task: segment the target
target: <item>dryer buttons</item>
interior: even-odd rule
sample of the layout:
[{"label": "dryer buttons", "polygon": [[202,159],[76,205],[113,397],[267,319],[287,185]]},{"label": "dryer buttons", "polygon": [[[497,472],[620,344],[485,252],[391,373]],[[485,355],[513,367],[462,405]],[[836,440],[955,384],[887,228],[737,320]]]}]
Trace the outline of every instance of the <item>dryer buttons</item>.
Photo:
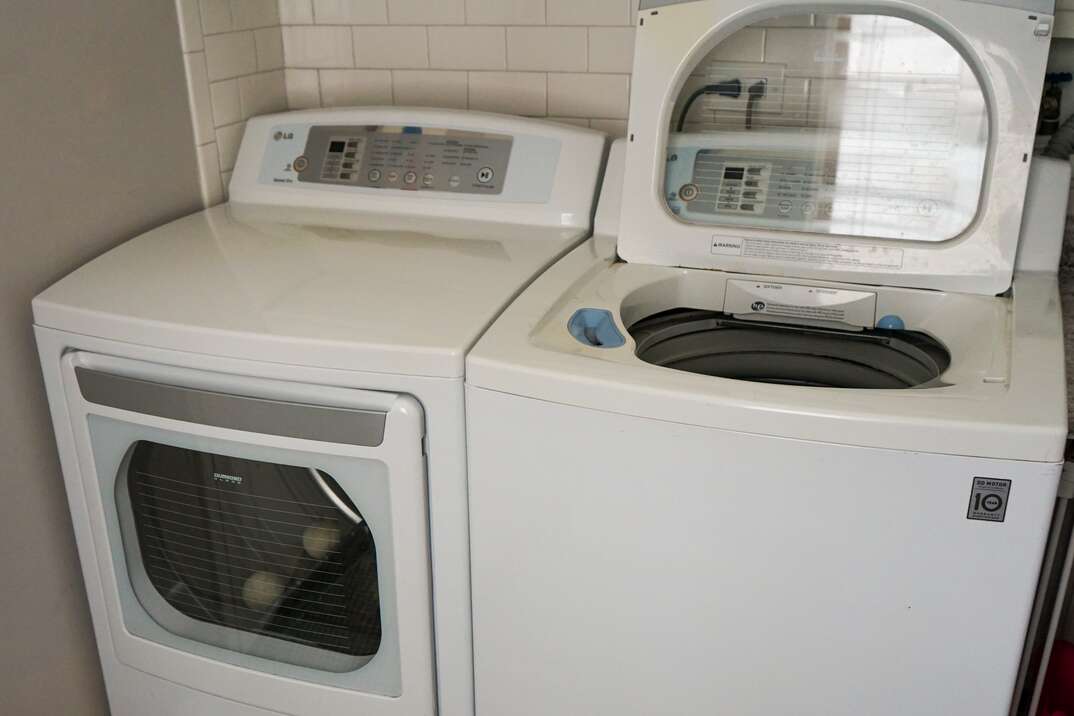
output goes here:
[{"label": "dryer buttons", "polygon": [[681,186],[678,192],[678,195],[681,200],[688,202],[695,200],[700,194],[700,189],[697,184],[692,183],[688,183]]}]

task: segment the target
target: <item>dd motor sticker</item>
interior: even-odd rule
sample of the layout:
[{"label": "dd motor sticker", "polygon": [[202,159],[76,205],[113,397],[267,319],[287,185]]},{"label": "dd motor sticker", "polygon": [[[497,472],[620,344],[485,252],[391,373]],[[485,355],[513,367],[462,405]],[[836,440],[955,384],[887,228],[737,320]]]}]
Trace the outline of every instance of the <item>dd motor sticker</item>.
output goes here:
[{"label": "dd motor sticker", "polygon": [[996,522],[1004,522],[1011,484],[1011,480],[982,477],[973,477],[967,519]]}]

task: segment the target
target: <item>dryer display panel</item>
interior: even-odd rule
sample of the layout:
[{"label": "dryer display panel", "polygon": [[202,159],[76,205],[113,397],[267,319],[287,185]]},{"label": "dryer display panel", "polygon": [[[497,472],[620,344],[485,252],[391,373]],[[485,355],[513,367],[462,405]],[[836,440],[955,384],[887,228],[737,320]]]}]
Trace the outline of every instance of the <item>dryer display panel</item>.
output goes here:
[{"label": "dryer display panel", "polygon": [[514,140],[509,135],[409,126],[315,126],[310,128],[303,155],[292,161],[300,182],[411,190],[429,190],[473,194],[501,194]]},{"label": "dryer display panel", "polygon": [[772,19],[736,32],[704,55],[687,79],[672,112],[664,187],[668,208],[681,220],[696,223],[933,242],[957,237],[974,221],[980,201],[989,139],[988,107],[974,72],[957,49],[933,31],[906,19],[875,15],[816,15]]}]

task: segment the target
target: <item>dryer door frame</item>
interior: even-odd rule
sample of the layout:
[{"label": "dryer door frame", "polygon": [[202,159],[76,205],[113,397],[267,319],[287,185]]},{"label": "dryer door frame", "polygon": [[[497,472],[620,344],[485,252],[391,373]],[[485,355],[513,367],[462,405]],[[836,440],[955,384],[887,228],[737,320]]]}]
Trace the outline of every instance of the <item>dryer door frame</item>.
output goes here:
[{"label": "dryer door frame", "polygon": [[[620,222],[619,255],[629,262],[944,290],[991,295],[1002,293],[1010,286],[1017,247],[1052,21],[1051,14],[994,4],[956,0],[875,0],[863,3],[820,3],[797,0],[758,3],[754,0],[699,0],[639,11]],[[778,16],[812,13],[889,14],[910,20],[934,31],[959,50],[977,76],[989,107],[990,133],[984,183],[977,216],[959,236],[942,242],[905,241],[685,223],[671,213],[664,198],[664,180],[671,113],[693,66],[719,43],[747,25]],[[767,258],[743,246],[747,242],[812,242],[817,250],[803,253],[803,259],[787,259],[787,251],[770,252]],[[1041,25],[1048,26],[1048,33],[1036,35]],[[883,262],[869,258],[883,254]]]},{"label": "dryer door frame", "polygon": [[[104,597],[109,632],[117,658],[126,665],[176,683],[253,706],[299,714],[322,713],[338,709],[384,716],[436,712],[426,474],[423,448],[424,414],[419,403],[409,395],[294,383],[203,371],[72,350],[61,358],[61,373]],[[383,635],[379,649],[369,662],[352,671],[334,673],[246,654],[176,635],[156,622],[136,596],[127,564],[115,487],[119,472],[127,461],[131,444],[146,439],[186,449],[215,452],[233,457],[321,469],[332,477],[367,519],[376,544]],[[255,421],[243,425],[242,417],[219,411],[212,416],[179,404],[174,411],[143,401],[144,411],[121,395],[102,400],[101,391],[87,390],[90,376],[102,376],[153,388],[186,390],[223,399],[251,400],[287,411],[322,411],[326,417],[347,411],[360,417],[352,439],[327,424],[321,426],[335,441],[318,441],[314,435],[271,434],[306,431],[315,421],[275,431],[270,422],[254,432]],[[368,479],[373,472],[382,473],[379,480]],[[381,418],[384,432],[376,431]]]}]

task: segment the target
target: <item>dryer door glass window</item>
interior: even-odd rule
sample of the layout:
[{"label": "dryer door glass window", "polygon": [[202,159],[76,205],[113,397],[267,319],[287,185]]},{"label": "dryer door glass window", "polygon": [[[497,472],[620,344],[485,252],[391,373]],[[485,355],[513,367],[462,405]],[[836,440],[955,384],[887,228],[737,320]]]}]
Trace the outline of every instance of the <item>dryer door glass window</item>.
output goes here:
[{"label": "dryer door glass window", "polygon": [[328,671],[344,672],[360,668],[376,654],[382,639],[376,545],[360,511],[329,475],[316,469],[243,459],[140,440],[131,449],[117,484],[123,541],[135,594],[151,617],[174,634],[246,654]]},{"label": "dryer door glass window", "polygon": [[910,20],[882,15],[807,15],[771,18],[739,30],[716,44],[693,65],[671,113],[664,188],[667,206],[680,220],[692,223],[931,242],[953,239],[967,229],[978,212],[989,140],[988,106],[975,73],[961,53],[939,34]]}]

